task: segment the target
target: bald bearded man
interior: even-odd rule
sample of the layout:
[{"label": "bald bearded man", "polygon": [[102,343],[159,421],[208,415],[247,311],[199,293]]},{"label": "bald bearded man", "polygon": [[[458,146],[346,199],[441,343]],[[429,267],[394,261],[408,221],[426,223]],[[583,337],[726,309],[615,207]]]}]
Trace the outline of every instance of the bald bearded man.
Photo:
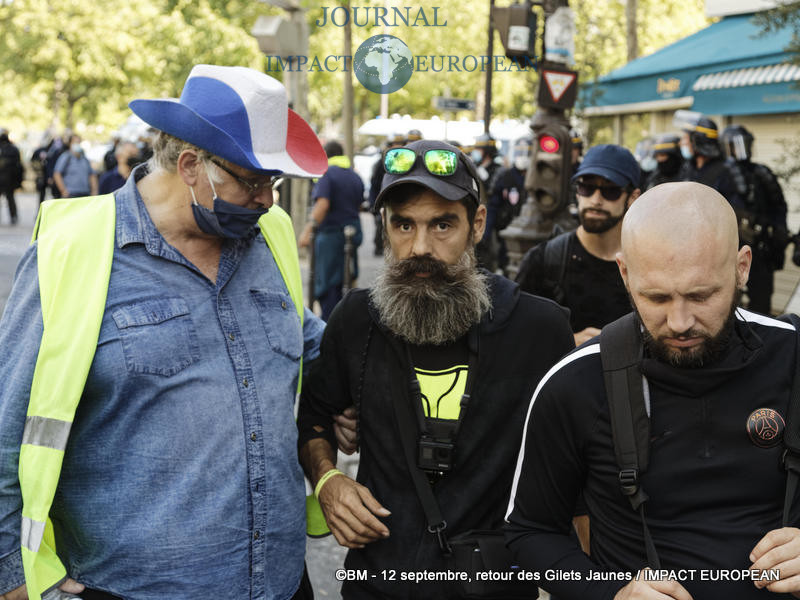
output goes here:
[{"label": "bald bearded man", "polygon": [[[647,494],[646,521],[664,572],[645,577],[642,568],[648,565],[641,518],[621,492],[600,355],[600,338],[596,338],[560,360],[543,378],[532,398],[507,514],[506,538],[521,567],[539,574],[541,586],[563,600],[610,599],[740,600],[800,597],[800,569],[800,529],[781,526],[787,475],[782,466],[782,431],[788,410],[798,335],[789,319],[772,319],[737,308],[738,297],[747,280],[752,254],[748,246],[738,249],[737,218],[725,199],[710,187],[684,181],[657,186],[640,197],[624,218],[618,265],[635,310],[630,330],[644,349],[640,365],[650,417],[649,466],[639,479]],[[590,556],[585,555],[568,535],[576,499],[583,492],[592,527]],[[759,415],[767,415],[774,431],[756,427]],[[767,581],[757,579],[764,569],[778,569]],[[798,523],[798,510],[791,511],[789,523]]]}]

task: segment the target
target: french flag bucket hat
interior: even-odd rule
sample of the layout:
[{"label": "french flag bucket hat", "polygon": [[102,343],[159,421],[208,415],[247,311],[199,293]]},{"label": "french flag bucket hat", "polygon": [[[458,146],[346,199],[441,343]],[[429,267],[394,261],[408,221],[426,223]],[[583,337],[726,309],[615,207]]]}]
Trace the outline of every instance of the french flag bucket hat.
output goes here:
[{"label": "french flag bucket hat", "polygon": [[180,98],[150,99],[138,99],[130,102],[129,106],[134,113],[151,126],[249,170],[266,174],[281,174],[298,177],[319,177],[327,170],[328,161],[320,141],[308,123],[288,106],[286,90],[280,82],[265,74],[249,68],[237,66],[220,66],[200,64],[193,67],[186,81]]}]

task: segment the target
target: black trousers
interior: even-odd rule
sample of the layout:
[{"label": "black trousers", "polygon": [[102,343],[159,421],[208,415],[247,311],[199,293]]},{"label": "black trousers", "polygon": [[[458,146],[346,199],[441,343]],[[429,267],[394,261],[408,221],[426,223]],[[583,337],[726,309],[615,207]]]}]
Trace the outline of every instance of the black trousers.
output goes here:
[{"label": "black trousers", "polygon": [[0,189],[0,195],[5,196],[7,200],[10,218],[12,223],[16,223],[17,219],[17,208],[15,200],[14,191],[16,191],[12,188],[5,189]]},{"label": "black trousers", "polygon": [[[299,588],[291,600],[313,600],[314,596],[313,591],[307,570],[305,567]],[[85,600],[122,600],[121,598],[102,591],[92,590],[87,588],[79,596]]]}]

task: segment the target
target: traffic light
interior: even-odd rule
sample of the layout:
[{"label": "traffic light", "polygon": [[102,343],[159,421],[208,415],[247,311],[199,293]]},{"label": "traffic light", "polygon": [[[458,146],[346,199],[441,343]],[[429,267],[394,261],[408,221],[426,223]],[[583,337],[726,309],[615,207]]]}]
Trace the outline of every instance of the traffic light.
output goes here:
[{"label": "traffic light", "polygon": [[536,127],[536,138],[532,150],[531,165],[526,174],[525,187],[536,203],[540,211],[546,215],[551,215],[566,207],[569,199],[571,168],[571,152],[572,144],[568,128],[559,122],[553,121]]},{"label": "traffic light", "polygon": [[506,52],[506,56],[510,58],[517,58],[528,57],[531,63],[535,64],[536,56],[537,17],[533,11],[532,2],[526,1],[518,2],[507,7],[491,6],[491,18],[495,28],[498,32]]}]

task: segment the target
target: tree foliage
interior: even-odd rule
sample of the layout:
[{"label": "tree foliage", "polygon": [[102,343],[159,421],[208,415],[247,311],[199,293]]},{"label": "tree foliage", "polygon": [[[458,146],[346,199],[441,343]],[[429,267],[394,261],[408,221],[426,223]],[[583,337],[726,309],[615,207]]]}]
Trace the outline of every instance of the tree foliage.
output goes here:
[{"label": "tree foliage", "polygon": [[5,67],[4,85],[10,78],[14,92],[0,97],[0,112],[11,121],[23,121],[29,126],[62,125],[71,127],[78,121],[115,127],[125,118],[127,101],[138,96],[179,95],[181,85],[193,64],[200,62],[224,64],[243,64],[260,68],[263,60],[255,41],[246,31],[225,19],[205,0],[139,0],[135,3],[122,3],[109,0],[15,0],[0,5],[0,23],[4,32],[0,46],[0,61]]},{"label": "tree foliage", "polygon": [[792,55],[792,62],[796,64],[800,64],[800,1],[787,1],[785,0],[773,9],[756,14],[753,18],[754,22],[762,28],[762,35],[766,35],[785,28],[790,28],[792,32],[792,38],[790,44],[784,49]]},{"label": "tree foliage", "polygon": [[[286,14],[264,3],[251,0],[138,0],[134,3],[104,0],[0,0],[0,64],[5,65],[0,75],[4,91],[0,103],[3,125],[18,130],[84,124],[98,127],[97,135],[105,137],[128,116],[127,102],[136,97],[178,96],[191,66],[201,62],[244,65],[265,70],[266,64],[250,31],[259,14]],[[409,7],[412,18],[422,11],[432,23],[436,6],[439,23],[448,22],[446,27],[427,27],[401,24],[386,31],[404,41],[415,56],[427,56],[428,70],[415,72],[405,87],[389,96],[389,111],[425,118],[438,114],[431,104],[434,96],[481,99],[487,74],[480,67],[481,56],[487,53],[489,0],[462,0],[457,3],[429,0],[407,3],[391,0],[390,7]],[[624,64],[626,58],[625,5],[619,0],[574,0],[570,3],[576,15],[576,66],[584,82]],[[702,0],[637,0],[637,35],[643,55],[703,27]],[[492,105],[495,116],[527,118],[535,111],[538,76],[533,70],[521,71],[506,59],[499,37],[495,32],[494,54],[501,57],[506,70],[494,72]],[[337,72],[309,71],[308,105],[315,126],[335,125],[340,119],[343,94],[343,63]],[[309,28],[309,56],[343,55],[343,27],[316,25],[327,5],[329,14],[342,0],[300,0]],[[357,125],[379,114],[381,98],[354,81],[354,112]],[[353,27],[353,48],[385,28],[374,20],[374,8],[384,8],[384,0],[360,0],[352,5],[373,11],[369,27]],[[474,112],[462,112],[450,117],[479,118]],[[476,56],[477,68],[473,67],[467,56]],[[272,75],[283,79],[283,73],[272,71]],[[457,65],[450,69],[451,56]]]},{"label": "tree foliage", "polygon": [[[581,81],[589,82],[627,63],[625,1],[610,0],[599,2],[583,0],[569,3],[576,15],[575,59]],[[638,56],[646,56],[701,29],[709,24],[704,14],[704,0],[637,0],[636,6]]]}]

